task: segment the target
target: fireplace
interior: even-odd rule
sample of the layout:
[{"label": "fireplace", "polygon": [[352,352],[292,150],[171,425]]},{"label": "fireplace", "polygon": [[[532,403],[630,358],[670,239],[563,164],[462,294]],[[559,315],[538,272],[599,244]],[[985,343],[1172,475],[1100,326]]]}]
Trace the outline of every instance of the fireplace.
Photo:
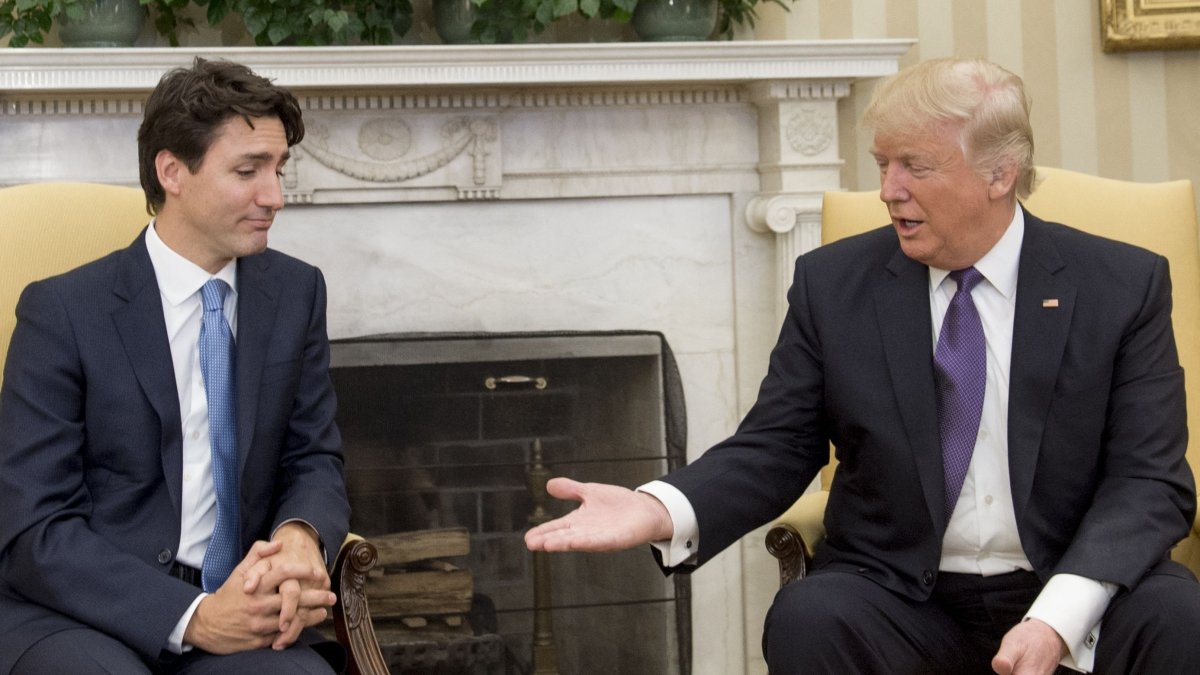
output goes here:
[{"label": "fireplace", "polygon": [[659,334],[630,331],[606,333],[395,335],[339,340],[333,345],[331,374],[339,400],[339,425],[344,441],[353,530],[369,537],[397,531],[463,526],[470,534],[470,555],[458,564],[471,572],[479,605],[489,614],[477,618],[504,637],[507,664],[513,672],[533,672],[535,594],[543,593],[545,621],[559,638],[546,641],[561,675],[635,672],[688,675],[691,650],[689,578],[684,574],[666,578],[647,561],[645,550],[598,557],[581,554],[542,555],[549,582],[536,592],[534,556],[524,548],[523,536],[538,505],[557,517],[570,507],[545,499],[537,469],[578,479],[635,487],[685,462],[686,422],[678,372],[665,339]]},{"label": "fireplace", "polygon": [[[135,136],[145,96],[166,69],[200,56],[240,61],[296,91],[311,129],[283,177],[287,204],[271,234],[272,246],[321,267],[328,283],[329,333],[336,340],[388,334],[610,333],[631,329],[664,335],[676,362],[687,411],[686,455],[691,460],[731,432],[754,398],[775,338],[794,257],[819,243],[820,193],[840,187],[839,120],[854,112],[838,109],[860,79],[891,74],[911,41],[871,40],[328,48],[40,49],[0,51],[0,185],[47,180],[82,180],[137,185]],[[758,656],[762,622],[778,579],[757,532],[691,575],[691,670],[712,675],[765,671]],[[475,520],[475,529],[522,526],[522,496],[497,490],[431,503],[429,517],[460,516],[472,504],[490,500],[489,514],[508,513],[506,523]],[[562,435],[534,427],[510,447],[512,463],[526,458],[536,437],[550,455],[563,451]],[[599,466],[561,463],[550,468],[583,477],[598,476]],[[537,400],[549,407],[564,399],[517,390],[492,395]],[[639,575],[658,575],[646,551],[635,551]],[[565,635],[576,608],[557,613],[556,634]],[[403,462],[422,462],[425,448],[399,449]],[[571,564],[602,567],[614,558],[599,554]],[[518,363],[564,361],[528,355],[512,357]],[[425,349],[421,341],[405,340],[402,351]],[[396,507],[395,519],[414,511]]]}]

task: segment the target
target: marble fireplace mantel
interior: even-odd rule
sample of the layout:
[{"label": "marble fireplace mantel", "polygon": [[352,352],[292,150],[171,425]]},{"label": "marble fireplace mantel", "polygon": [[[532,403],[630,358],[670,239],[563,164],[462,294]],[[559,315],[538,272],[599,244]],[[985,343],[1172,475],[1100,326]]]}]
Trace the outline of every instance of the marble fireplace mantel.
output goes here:
[{"label": "marble fireplace mantel", "polygon": [[[912,40],[876,40],[291,48],[242,48],[29,49],[0,51],[0,119],[8,130],[0,136],[0,185],[39,180],[85,180],[137,184],[131,133],[144,99],[163,72],[199,56],[239,61],[293,89],[301,99],[311,131],[284,179],[288,203],[376,203],[752,192],[739,219],[756,232],[777,232],[780,283],[788,283],[793,257],[819,243],[820,193],[840,186],[836,102],[849,94],[852,81],[891,74]],[[637,131],[656,137],[702,128],[706,146],[655,154]],[[722,130],[723,118],[756,109],[757,143],[750,145]],[[562,146],[550,149],[541,137],[548,122]],[[87,118],[87,122],[63,123],[62,117]]]},{"label": "marble fireplace mantel", "polygon": [[[837,105],[859,80],[892,74],[912,40],[873,40],[398,47],[75,50],[51,49],[0,50],[0,186],[34,181],[75,180],[137,185],[136,133],[144,99],[164,71],[199,57],[236,60],[292,89],[301,101],[308,131],[282,179],[289,207],[277,218],[271,245],[320,266],[329,284],[329,334],[334,338],[401,332],[656,331],[666,336],[678,364],[686,398],[689,460],[731,432],[754,397],[775,338],[795,256],[819,244],[821,193],[841,188]],[[693,574],[693,672],[702,675],[765,672],[756,646],[778,576],[757,534]]]}]

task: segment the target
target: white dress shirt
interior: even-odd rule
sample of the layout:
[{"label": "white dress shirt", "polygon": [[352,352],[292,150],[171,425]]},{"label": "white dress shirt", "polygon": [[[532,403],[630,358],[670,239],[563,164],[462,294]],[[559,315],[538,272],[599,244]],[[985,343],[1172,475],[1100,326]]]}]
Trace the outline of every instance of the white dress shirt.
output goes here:
[{"label": "white dress shirt", "polygon": [[[226,281],[232,291],[225,295],[223,311],[235,339],[237,334],[237,294],[236,261],[231,261],[215,275],[210,274],[168,247],[158,236],[153,222],[146,233],[146,244],[159,287],[180,406],[182,435],[182,475],[180,540],[176,559],[183,564],[200,569],[216,520],[216,499],[212,476],[208,407],[199,360],[198,341],[203,308],[200,289],[211,277]],[[168,650],[181,654],[183,634],[196,608],[206,594],[201,594],[182,617],[169,638]]]},{"label": "white dress shirt", "polygon": [[[1024,231],[1023,211],[1018,207],[1008,228],[998,243],[974,266],[985,279],[972,290],[972,298],[981,317],[987,346],[987,381],[979,431],[972,459],[956,506],[944,536],[940,570],[988,576],[1033,569],[1020,544],[1012,498],[1009,472],[1007,427],[1011,355],[1018,267]],[[1074,575],[1060,574],[1052,576],[1025,616],[1044,621],[1058,632],[1070,650],[1061,665],[1085,672],[1092,671],[1101,618],[1117,586]],[[698,527],[693,507],[678,489],[658,480],[637,488],[658,498],[668,509],[675,529],[672,541],[654,543],[667,567],[689,562],[698,548]],[[948,271],[930,267],[930,301],[935,349],[946,309],[957,288]]]}]

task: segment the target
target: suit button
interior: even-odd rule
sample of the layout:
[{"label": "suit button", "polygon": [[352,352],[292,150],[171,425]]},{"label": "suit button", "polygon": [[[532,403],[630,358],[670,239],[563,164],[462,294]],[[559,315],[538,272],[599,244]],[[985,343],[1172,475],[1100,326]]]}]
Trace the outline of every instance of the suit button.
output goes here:
[{"label": "suit button", "polygon": [[924,585],[929,586],[933,585],[935,578],[934,573],[928,569],[923,572],[922,579]]},{"label": "suit button", "polygon": [[160,564],[165,565],[172,561],[172,552],[168,549],[162,549],[157,556],[157,560]]}]

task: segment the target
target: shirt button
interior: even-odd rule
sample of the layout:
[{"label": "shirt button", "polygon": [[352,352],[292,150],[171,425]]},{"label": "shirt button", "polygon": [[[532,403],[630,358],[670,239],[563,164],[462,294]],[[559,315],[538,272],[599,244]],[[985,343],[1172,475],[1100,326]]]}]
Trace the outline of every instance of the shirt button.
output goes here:
[{"label": "shirt button", "polygon": [[198,440],[200,434],[198,430],[193,432],[192,436],[193,440]]},{"label": "shirt button", "polygon": [[933,572],[930,570],[926,570],[923,572],[922,579],[924,585],[929,586],[933,585],[935,578]]},{"label": "shirt button", "polygon": [[693,543],[690,539],[685,541],[685,548],[689,549],[689,550],[693,547]]},{"label": "shirt button", "polygon": [[164,565],[169,563],[172,559],[172,552],[168,549],[161,549],[157,556],[157,560],[159,563]]},{"label": "shirt button", "polygon": [[988,505],[990,505],[993,503],[994,499],[992,495],[986,495],[984,498],[984,503]]},{"label": "shirt button", "polygon": [[985,429],[981,428],[980,427],[977,437],[980,440],[985,440],[987,437],[987,433]]}]

